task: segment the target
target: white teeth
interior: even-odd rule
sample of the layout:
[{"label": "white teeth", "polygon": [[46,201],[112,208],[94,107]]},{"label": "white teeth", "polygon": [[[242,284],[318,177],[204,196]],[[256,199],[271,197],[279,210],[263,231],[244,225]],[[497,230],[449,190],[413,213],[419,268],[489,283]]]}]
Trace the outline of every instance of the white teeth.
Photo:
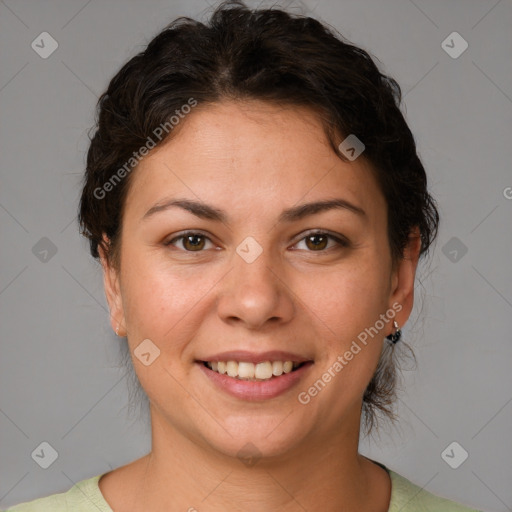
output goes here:
[{"label": "white teeth", "polygon": [[278,376],[282,374],[283,372],[283,362],[279,361],[274,361],[272,364],[272,371],[273,375]]},{"label": "white teeth", "polygon": [[[247,362],[239,362],[238,365],[238,376],[241,378],[254,378],[255,376],[255,368],[254,364]],[[257,376],[259,378],[263,378],[258,375]]]},{"label": "white teeth", "polygon": [[300,363],[289,361],[267,361],[254,364],[250,362],[243,362],[232,361],[220,362],[206,362],[208,368],[221,374],[226,374],[231,377],[246,380],[267,380],[275,376],[279,376],[285,373],[289,373],[300,365]]},{"label": "white teeth", "polygon": [[271,378],[273,373],[272,370],[272,365],[271,363],[267,361],[268,362],[262,362],[255,365],[255,370],[254,374],[256,378],[261,379],[267,379]]},{"label": "white teeth", "polygon": [[227,364],[226,369],[227,367],[227,372],[228,376],[233,377],[239,376],[238,375],[238,363],[234,361],[228,361]]},{"label": "white teeth", "polygon": [[293,363],[290,361],[285,361],[283,365],[283,371],[284,373],[288,373],[292,371],[293,367]]}]

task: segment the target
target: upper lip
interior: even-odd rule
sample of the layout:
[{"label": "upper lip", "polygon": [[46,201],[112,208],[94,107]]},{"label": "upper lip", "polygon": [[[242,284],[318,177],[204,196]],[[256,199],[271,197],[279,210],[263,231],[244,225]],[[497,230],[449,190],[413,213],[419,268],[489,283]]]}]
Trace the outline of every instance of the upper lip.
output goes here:
[{"label": "upper lip", "polygon": [[276,350],[256,353],[243,350],[236,350],[232,351],[227,351],[209,356],[199,359],[200,361],[211,362],[226,362],[226,361],[251,362],[255,364],[268,361],[289,361],[301,363],[302,362],[313,361],[305,357],[294,353]]}]

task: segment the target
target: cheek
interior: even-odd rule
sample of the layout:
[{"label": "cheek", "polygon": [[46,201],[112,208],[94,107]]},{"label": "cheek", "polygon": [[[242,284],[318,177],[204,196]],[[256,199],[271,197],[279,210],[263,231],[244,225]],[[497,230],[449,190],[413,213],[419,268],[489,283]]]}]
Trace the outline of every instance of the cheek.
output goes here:
[{"label": "cheek", "polygon": [[204,309],[209,302],[208,297],[220,277],[217,272],[208,272],[177,265],[171,265],[142,253],[138,255],[134,255],[124,267],[123,286],[123,304],[130,343],[134,345],[147,338],[151,339],[161,350],[162,359],[169,357],[169,363],[177,361],[177,356],[194,337],[201,324],[200,317],[205,314]]},{"label": "cheek", "polygon": [[[131,264],[126,264],[123,282],[123,300],[128,338],[135,371],[142,386],[152,401],[158,403],[159,397],[164,396],[177,402],[183,399],[181,387],[176,385],[176,379],[181,380],[186,379],[187,365],[183,364],[187,358],[187,348],[189,341],[195,337],[200,324],[196,318],[201,306],[201,299],[211,286],[201,273],[196,273],[193,277],[177,270],[154,264],[148,256],[131,259]],[[148,338],[159,350],[157,357],[147,366],[137,360],[137,347]],[[155,350],[152,345],[147,345],[150,351]]]},{"label": "cheek", "polygon": [[364,329],[374,324],[387,307],[389,288],[388,284],[389,278],[385,270],[372,258],[361,258],[350,263],[310,277],[306,274],[296,281],[293,290],[299,290],[297,294],[310,311],[314,313],[313,319],[321,320],[328,335],[327,339],[337,338],[341,342],[346,341],[346,337],[355,336]]},{"label": "cheek", "polygon": [[341,267],[336,271],[332,271],[296,282],[295,286],[305,306],[305,312],[314,324],[320,359],[312,384],[323,376],[329,381],[327,393],[323,393],[324,400],[333,400],[342,408],[347,407],[349,401],[360,398],[373,374],[379,359],[382,347],[382,342],[386,331],[381,328],[377,334],[373,330],[381,315],[386,312],[388,296],[388,276],[384,267],[378,264],[374,257],[362,258]]}]

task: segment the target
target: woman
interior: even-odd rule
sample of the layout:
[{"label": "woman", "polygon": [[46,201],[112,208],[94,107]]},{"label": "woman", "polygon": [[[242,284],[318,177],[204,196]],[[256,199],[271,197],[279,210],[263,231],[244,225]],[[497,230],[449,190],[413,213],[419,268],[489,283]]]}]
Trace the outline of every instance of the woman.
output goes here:
[{"label": "woman", "polygon": [[79,218],[93,256],[101,260],[112,328],[129,346],[136,374],[151,403],[152,449],[147,455],[127,465],[80,482],[67,492],[22,504],[10,510],[201,511],[463,511],[471,509],[423,491],[406,478],[358,453],[361,429],[370,434],[379,412],[393,420],[396,369],[402,329],[412,310],[416,267],[437,234],[438,216],[411,133],[399,109],[401,89],[393,79],[382,75],[369,55],[310,18],[292,16],[278,9],[250,11],[240,1],[220,5],[207,26],[184,17],[175,21],[118,72],[99,101],[99,124],[90,145]]}]

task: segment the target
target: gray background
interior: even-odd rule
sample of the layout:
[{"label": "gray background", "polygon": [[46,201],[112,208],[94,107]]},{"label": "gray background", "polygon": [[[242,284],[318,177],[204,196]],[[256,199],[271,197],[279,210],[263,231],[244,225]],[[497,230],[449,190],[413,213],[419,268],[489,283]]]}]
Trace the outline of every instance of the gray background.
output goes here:
[{"label": "gray background", "polygon": [[[0,6],[1,70],[0,84],[1,132],[1,186],[0,190],[1,254],[0,293],[1,322],[0,399],[0,508],[68,489],[77,481],[108,471],[146,454],[150,447],[149,430],[143,421],[127,415],[129,380],[120,364],[122,342],[111,333],[99,266],[88,254],[86,241],[79,237],[75,217],[87,145],[87,129],[92,126],[95,102],[115,72],[172,19],[182,14],[205,20],[212,8],[204,1],[2,0]],[[512,171],[512,81],[512,3],[508,0],[342,0],[307,0],[278,3],[297,13],[303,12],[328,22],[380,60],[382,69],[396,78],[406,94],[404,110],[429,175],[432,193],[438,199],[443,222],[430,260],[420,265],[416,307],[403,333],[414,348],[419,367],[404,372],[403,393],[398,403],[399,429],[383,431],[380,439],[362,440],[360,450],[432,492],[489,511],[512,511],[512,371],[512,267]],[[58,452],[58,459],[47,469],[42,469],[30,455],[45,440]],[[455,440],[470,454],[465,462],[453,470],[440,455]],[[30,45],[45,30],[60,46],[45,60]],[[458,58],[452,58],[441,45],[456,30],[470,45]],[[452,460],[460,456],[461,448],[454,449]]]}]

